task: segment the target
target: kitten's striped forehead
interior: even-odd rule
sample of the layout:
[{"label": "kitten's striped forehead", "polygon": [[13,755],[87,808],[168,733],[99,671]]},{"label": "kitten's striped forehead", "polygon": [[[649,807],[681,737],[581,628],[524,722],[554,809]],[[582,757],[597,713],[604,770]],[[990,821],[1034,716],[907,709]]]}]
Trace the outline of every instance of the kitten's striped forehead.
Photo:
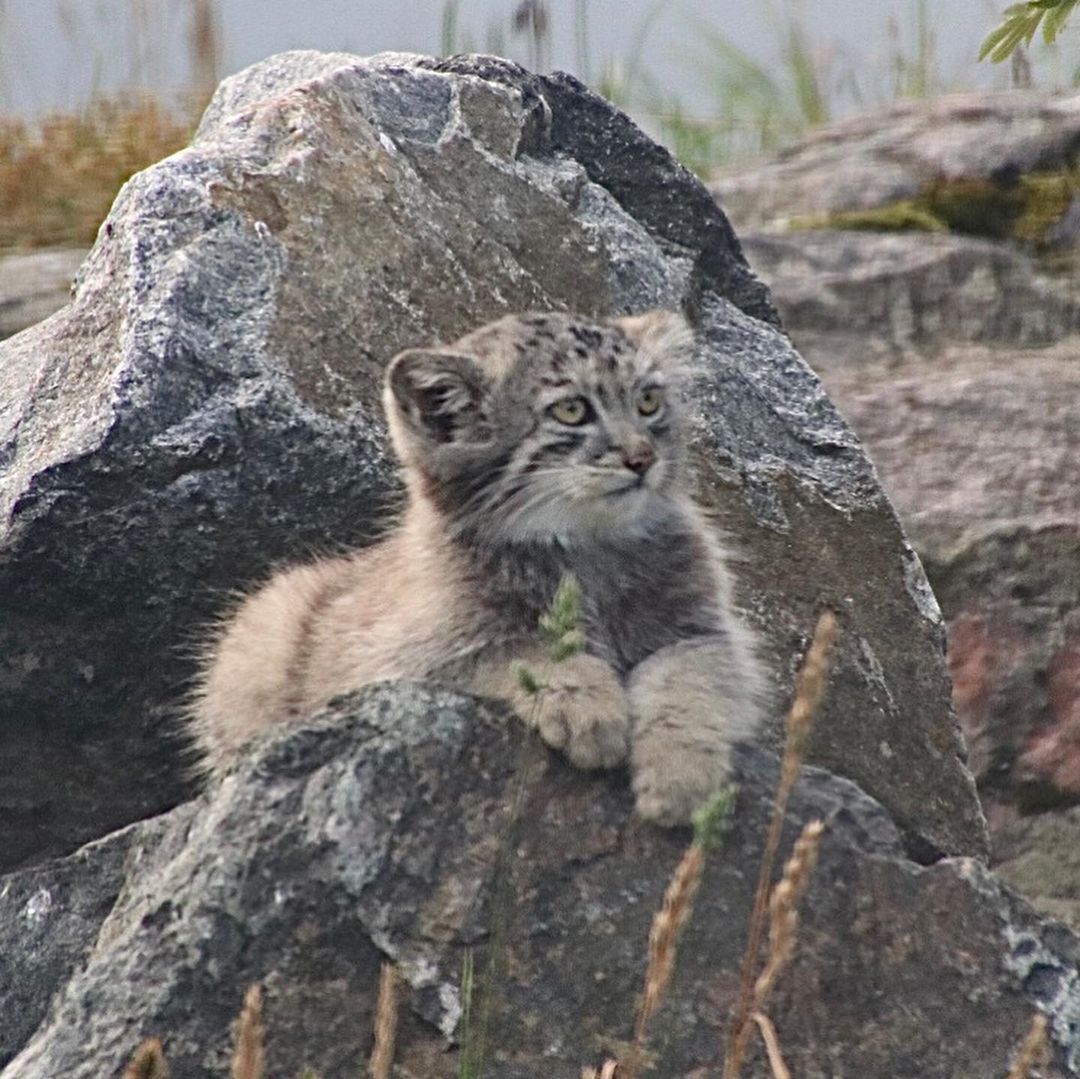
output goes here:
[{"label": "kitten's striped forehead", "polygon": [[596,320],[560,313],[537,312],[511,316],[481,327],[443,349],[409,351],[396,358],[390,368],[388,404],[396,444],[424,483],[422,494],[464,526],[504,538],[571,537],[627,527],[643,527],[663,512],[672,491],[678,492],[685,450],[682,416],[693,336],[683,316],[667,311],[653,311],[638,316]]},{"label": "kitten's striped forehead", "polygon": [[626,386],[659,369],[661,356],[654,350],[643,348],[620,325],[599,323],[560,313],[538,313],[504,318],[463,338],[456,347],[476,357],[492,379],[499,383],[511,374],[550,388],[602,386],[609,381],[615,385]]}]

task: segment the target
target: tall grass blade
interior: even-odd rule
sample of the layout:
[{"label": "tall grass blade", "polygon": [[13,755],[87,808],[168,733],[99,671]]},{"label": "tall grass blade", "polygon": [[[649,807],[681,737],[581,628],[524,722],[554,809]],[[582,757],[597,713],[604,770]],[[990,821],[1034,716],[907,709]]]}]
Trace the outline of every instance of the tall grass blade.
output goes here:
[{"label": "tall grass blade", "polygon": [[161,1041],[155,1037],[145,1040],[139,1045],[123,1073],[121,1079],[169,1079],[169,1069],[165,1058]]},{"label": "tall grass blade", "polygon": [[250,986],[246,994],[242,1008],[235,1025],[235,1044],[230,1073],[231,1079],[264,1079],[266,1066],[265,1045],[265,1030],[262,1020],[263,995],[261,986],[257,983]]},{"label": "tall grass blade", "polygon": [[1007,1079],[1031,1079],[1032,1069],[1045,1062],[1049,1052],[1049,1045],[1047,1036],[1048,1020],[1044,1014],[1039,1013],[1034,1016],[1026,1037]]},{"label": "tall grass blade", "polygon": [[771,893],[771,881],[788,801],[803,761],[813,719],[825,691],[831,649],[837,630],[837,620],[832,612],[826,611],[819,617],[812,641],[797,677],[794,698],[785,723],[785,744],[781,764],[780,776],[760,865],[746,948],[740,973],[740,987],[729,1037],[722,1079],[735,1079],[739,1075],[755,1007],[756,973]]},{"label": "tall grass blade", "polygon": [[399,997],[400,979],[392,963],[384,962],[381,968],[375,1020],[374,1043],[370,1064],[370,1079],[390,1079],[392,1072],[400,1005]]},{"label": "tall grass blade", "polygon": [[458,14],[460,0],[445,0],[442,8],[439,51],[442,56],[453,55],[460,51],[458,32]]}]

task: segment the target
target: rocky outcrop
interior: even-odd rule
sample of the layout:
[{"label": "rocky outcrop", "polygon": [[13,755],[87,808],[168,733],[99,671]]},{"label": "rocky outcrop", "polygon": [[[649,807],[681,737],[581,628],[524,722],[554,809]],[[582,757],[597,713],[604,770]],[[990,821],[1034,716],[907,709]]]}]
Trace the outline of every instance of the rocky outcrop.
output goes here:
[{"label": "rocky outcrop", "polygon": [[1074,928],[1080,927],[1080,848],[1076,841],[1080,820],[1080,807],[1074,806],[1060,811],[1017,816],[997,821],[995,832],[995,875],[1019,892],[1029,894],[1033,905],[1047,917],[1058,919]]},{"label": "rocky outcrop", "polygon": [[53,249],[24,254],[0,256],[0,339],[8,337],[48,317],[65,304],[70,298],[72,281],[87,252],[83,249]]},{"label": "rocky outcrop", "polygon": [[[114,1075],[143,1036],[160,1036],[176,1075],[205,1079],[227,1073],[231,1021],[250,982],[264,984],[270,1074],[298,1075],[305,1064],[327,1079],[360,1074],[371,1048],[375,989],[382,960],[393,960],[409,986],[398,1038],[395,1075],[425,1079],[456,1076],[463,1028],[462,964],[475,954],[474,1038],[492,939],[500,956],[487,1038],[487,1073],[506,1079],[575,1074],[630,1039],[651,920],[689,835],[635,822],[626,776],[588,777],[523,735],[507,716],[472,699],[411,684],[371,687],[337,705],[307,728],[269,740],[245,765],[198,801],[131,828],[64,861],[15,874],[0,891],[0,942],[31,932],[35,947],[0,948],[0,1007],[5,1015],[1,1061],[4,1079]],[[797,954],[769,1005],[792,1074],[945,1077],[1004,1075],[1036,1010],[1048,1017],[1055,1057],[1045,1079],[1080,1075],[1080,942],[1058,926],[1041,923],[976,861],[950,858],[925,869],[908,860],[890,815],[850,782],[811,768],[795,788],[784,843],[811,817],[827,823],[820,861],[802,905]],[[718,1073],[776,769],[772,756],[754,748],[739,755],[740,790],[730,832],[710,856],[670,991],[652,1026],[656,1075],[691,1076]],[[12,953],[21,953],[18,982],[9,976]],[[749,1074],[767,1074],[758,1049]],[[76,941],[86,957],[72,970]]]},{"label": "rocky outcrop", "polygon": [[[792,1073],[945,1076],[1004,1075],[1035,1011],[1049,1019],[1055,1079],[1080,1075],[1080,942],[1060,925],[1041,921],[980,864],[985,829],[948,700],[939,610],[872,467],[816,379],[778,328],[772,303],[705,189],[617,111],[565,76],[537,77],[494,58],[355,57],[294,52],[253,67],[220,87],[192,146],[129,182],[104,226],[67,309],[4,344],[0,364],[0,718],[0,862],[29,864],[0,880],[0,1065],[5,1079],[116,1074],[143,1036],[160,1036],[176,1075],[210,1078],[228,1070],[229,1025],[250,982],[264,984],[271,1073],[359,1074],[370,1050],[378,969],[390,958],[407,982],[396,1074],[426,1079],[459,1074],[465,956],[500,958],[489,1031],[489,1072],[508,1079],[577,1073],[630,1036],[651,919],[689,835],[637,821],[625,773],[586,776],[534,742],[500,706],[420,684],[369,686],[294,730],[265,739],[222,783],[150,820],[192,791],[174,718],[202,626],[222,607],[224,589],[252,584],[275,563],[373,536],[397,493],[377,402],[383,363],[402,346],[452,337],[510,309],[563,306],[591,314],[683,306],[703,340],[695,452],[700,492],[737,549],[740,596],[764,638],[780,711],[816,609],[838,610],[841,640],[807,768],[785,820],[785,848],[807,819],[827,822],[820,863],[803,905],[797,955],[769,1004]],[[777,764],[766,747],[738,753],[739,794],[730,832],[710,859],[668,1000],[655,1022],[656,1075],[711,1075],[721,1058]],[[973,278],[962,303],[965,324],[980,324],[998,300],[979,286],[971,248],[942,246],[927,274]],[[1026,282],[1026,265],[993,255],[1004,283]],[[55,862],[41,859],[135,821]],[[875,361],[884,380],[896,361],[887,343]],[[1047,326],[1073,318],[1064,291]],[[919,536],[947,518],[918,519]]]},{"label": "rocky outcrop", "polygon": [[1080,331],[1080,309],[1070,277],[1044,275],[1030,257],[1010,246],[974,237],[933,233],[879,233],[850,230],[825,229],[783,233],[750,232],[742,236],[744,250],[755,269],[767,280],[783,316],[783,324],[831,387],[834,377],[849,373],[856,380],[872,360],[888,361],[894,365],[937,355],[946,348],[973,344],[1026,350],[1050,346]]},{"label": "rocky outcrop", "polygon": [[[935,360],[905,365],[872,362],[827,374],[848,418],[864,437],[922,556],[943,568],[992,532],[1003,534],[1067,527],[1080,521],[1080,494],[1068,480],[1080,465],[1080,446],[1070,402],[1080,390],[1074,339],[1054,347],[1021,353],[1003,349],[954,347],[942,350]],[[1049,574],[1045,585],[1068,589],[1066,581]]]},{"label": "rocky outcrop", "polygon": [[1073,167],[1080,144],[1080,96],[1051,96],[1041,91],[955,94],[936,99],[900,101],[885,109],[850,118],[816,132],[799,145],[755,166],[734,166],[714,179],[712,190],[741,234],[748,229],[772,228],[796,218],[819,217],[845,211],[866,210],[917,198],[928,186],[943,181],[985,182],[1006,189],[1024,175],[1059,172]]},{"label": "rocky outcrop", "polygon": [[[1044,908],[1076,917],[1071,901],[1080,883],[1059,842],[1071,818],[1026,819],[1023,815],[1080,799],[1080,511],[1074,479],[1080,462],[1080,445],[1071,405],[1080,390],[1076,370],[1078,335],[1075,274],[1009,243],[954,234],[822,230],[743,233],[749,261],[769,283],[786,327],[864,443],[920,554],[949,623],[949,661],[955,700],[1003,869]],[[938,182],[991,182],[1007,193],[1075,160],[1080,132],[1080,99],[1024,94],[914,104],[831,128],[773,162],[721,179],[717,190],[738,221],[776,222],[885,206]]]},{"label": "rocky outcrop", "polygon": [[828,375],[831,390],[867,443],[926,566],[949,623],[949,663],[956,707],[963,723],[972,766],[993,826],[1004,825],[1018,812],[1045,809],[1080,797],[1080,507],[1072,478],[1080,467],[1080,451],[1071,404],[1080,392],[1076,360],[1077,337],[1047,348],[1022,352],[956,346],[943,350],[936,359],[901,367],[873,364]]},{"label": "rocky outcrop", "polygon": [[768,293],[748,269],[731,229],[702,186],[612,107],[566,76],[537,77],[491,58],[424,59],[291,53],[229,79],[217,93],[191,147],[130,180],[82,270],[72,303],[52,319],[5,342],[0,356],[0,683],[5,697],[0,757],[0,864],[11,866],[59,853],[192,794],[175,720],[200,634],[234,588],[251,586],[275,563],[372,537],[396,494],[377,400],[382,366],[400,347],[454,337],[479,323],[521,308],[570,308],[588,314],[683,306],[701,331],[703,411],[696,443],[702,492],[740,552],[741,597],[763,634],[780,701],[819,606],[834,605],[845,624],[829,713],[817,729],[814,759],[878,797],[919,859],[985,850],[984,826],[949,703],[938,609],[873,471],[817,380],[778,330]]},{"label": "rocky outcrop", "polygon": [[148,836],[150,825],[123,830],[87,846],[62,861],[41,863],[20,873],[0,878],[0,952],[3,975],[0,993],[0,1069],[15,1056],[42,1022],[54,993],[82,966],[102,924],[114,906],[126,875],[125,859],[134,839]]}]

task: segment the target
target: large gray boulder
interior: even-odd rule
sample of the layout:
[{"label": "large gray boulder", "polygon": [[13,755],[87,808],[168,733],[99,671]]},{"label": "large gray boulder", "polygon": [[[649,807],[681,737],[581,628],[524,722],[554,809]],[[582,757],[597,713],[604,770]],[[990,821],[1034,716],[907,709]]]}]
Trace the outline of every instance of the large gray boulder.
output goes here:
[{"label": "large gray boulder", "polygon": [[684,306],[703,341],[702,415],[696,444],[702,491],[739,553],[741,598],[764,635],[780,704],[817,608],[827,603],[841,612],[844,628],[832,703],[815,736],[815,760],[863,785],[892,812],[911,851],[923,858],[985,850],[984,826],[949,702],[939,611],[872,468],[814,376],[779,331],[767,292],[748,269],[729,225],[702,186],[618,111],[567,76],[539,77],[492,58],[355,57],[300,52],[276,57],[225,81],[191,145],[126,185],[81,272],[73,304],[0,350],[0,677],[5,699],[0,759],[0,866],[62,852],[191,794],[175,720],[205,623],[227,603],[227,590],[252,586],[277,562],[368,539],[382,527],[396,490],[378,404],[382,366],[403,346],[452,338],[486,320],[524,308],[570,308],[589,314]]},{"label": "large gray boulder", "polygon": [[[298,1076],[305,1063],[326,1079],[360,1075],[371,1048],[375,991],[383,959],[395,962],[409,987],[399,1032],[395,1075],[423,1079],[457,1076],[463,1006],[461,971],[466,953],[475,955],[472,1037],[476,1037],[492,939],[501,959],[488,1030],[485,1074],[505,1079],[574,1076],[631,1037],[651,921],[689,834],[635,822],[626,777],[588,777],[520,733],[505,714],[466,697],[411,684],[372,687],[332,708],[308,728],[272,738],[234,774],[196,802],[134,826],[66,860],[13,875],[0,889],[0,1065],[4,1079],[89,1079],[116,1074],[143,1036],[160,1036],[177,1077],[211,1079],[227,1074],[231,1021],[250,982],[265,985],[269,1075]],[[802,905],[795,962],[783,976],[768,1006],[793,1075],[946,1078],[1005,1075],[1035,1012],[1048,1018],[1054,1056],[1042,1079],[1080,1075],[1080,939],[1034,915],[973,859],[945,859],[926,869],[908,859],[890,815],[849,781],[809,768],[795,789],[785,828],[785,851],[804,821],[817,817],[826,823],[820,861]],[[652,1023],[656,1076],[718,1075],[777,765],[769,753],[753,748],[738,756],[740,788],[731,831],[711,855],[664,1005]],[[748,1075],[769,1075],[755,1046]],[[76,940],[85,948],[81,963],[70,961]]]}]

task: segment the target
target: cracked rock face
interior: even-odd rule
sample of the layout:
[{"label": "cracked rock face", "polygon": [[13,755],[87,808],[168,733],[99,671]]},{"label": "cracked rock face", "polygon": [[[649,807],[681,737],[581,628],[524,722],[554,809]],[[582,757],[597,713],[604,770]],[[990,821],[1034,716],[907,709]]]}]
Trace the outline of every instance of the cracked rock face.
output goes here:
[{"label": "cracked rock face", "polygon": [[[383,957],[394,961],[407,983],[394,1075],[427,1079],[457,1076],[462,1013],[461,970],[466,953],[474,953],[480,995],[494,918],[501,919],[501,974],[494,994],[486,1059],[489,1073],[507,1079],[574,1074],[630,1038],[652,917],[690,836],[635,821],[626,775],[586,776],[520,733],[504,713],[468,697],[411,683],[372,687],[340,702],[306,728],[273,737],[219,786],[167,815],[137,824],[64,860],[16,873],[0,884],[0,1065],[5,1079],[115,1075],[143,1036],[160,1036],[176,1075],[204,1079],[227,1073],[232,1018],[250,982],[264,984],[270,1073],[296,1076],[305,1064],[327,1079],[359,1074],[371,1048],[375,991]],[[973,859],[946,859],[926,869],[909,860],[889,814],[849,781],[809,768],[794,789],[782,846],[786,851],[804,822],[819,817],[826,825],[818,867],[802,904],[797,954],[768,1004],[792,1074],[946,1077],[1004,1074],[1037,1008],[1049,1016],[1055,1058],[1043,1077],[1075,1076],[1080,1062],[1080,942],[1059,926],[1041,923]],[[710,856],[667,999],[652,1024],[657,1075],[717,1075],[777,768],[770,753],[748,748],[738,756],[739,793],[730,831]],[[767,1074],[754,1047],[749,1074]]]},{"label": "cracked rock face", "polygon": [[893,814],[908,849],[921,858],[984,851],[984,826],[950,706],[938,609],[869,463],[813,375],[780,332],[767,292],[748,269],[729,224],[703,187],[613,108],[564,75],[539,78],[494,58],[425,59],[292,53],[270,59],[223,83],[190,147],[132,179],[121,193],[63,311],[0,346],[0,807],[0,866],[60,853],[191,794],[176,717],[201,634],[234,589],[255,585],[274,564],[368,540],[383,527],[397,489],[377,401],[382,367],[402,347],[452,339],[475,325],[522,308],[568,308],[590,315],[683,306],[702,338],[701,417],[695,443],[702,489],[739,554],[741,598],[763,635],[781,701],[819,606],[839,610],[845,627],[828,710],[815,732],[814,759],[861,784]]}]

